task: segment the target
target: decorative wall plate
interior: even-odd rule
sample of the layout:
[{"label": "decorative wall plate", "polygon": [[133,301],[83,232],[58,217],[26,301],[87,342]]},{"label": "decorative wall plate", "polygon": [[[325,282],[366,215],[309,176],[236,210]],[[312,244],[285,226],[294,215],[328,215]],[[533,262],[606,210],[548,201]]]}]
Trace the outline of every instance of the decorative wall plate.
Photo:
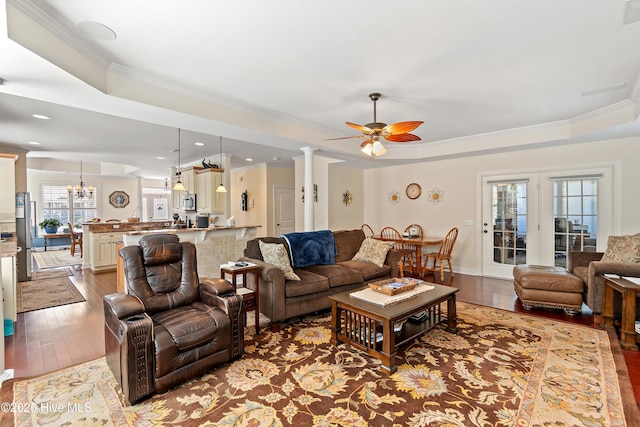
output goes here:
[{"label": "decorative wall plate", "polygon": [[395,205],[400,202],[400,195],[397,191],[393,190],[392,192],[388,193],[388,201],[394,205]]},{"label": "decorative wall plate", "polygon": [[409,199],[416,199],[420,196],[422,191],[420,185],[416,183],[410,183],[406,188],[406,194]]},{"label": "decorative wall plate", "polygon": [[428,193],[428,195],[429,199],[432,203],[437,204],[443,201],[444,193],[440,190],[436,188],[433,189],[433,190]]},{"label": "decorative wall plate", "polygon": [[118,208],[122,208],[128,205],[129,203],[129,197],[127,193],[123,191],[114,191],[114,192],[110,194],[109,199],[110,204],[115,207]]}]

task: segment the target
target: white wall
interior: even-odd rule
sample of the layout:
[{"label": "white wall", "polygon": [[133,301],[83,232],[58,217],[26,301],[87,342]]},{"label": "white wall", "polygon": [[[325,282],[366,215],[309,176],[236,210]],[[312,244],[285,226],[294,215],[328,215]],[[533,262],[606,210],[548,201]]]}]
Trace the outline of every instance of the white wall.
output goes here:
[{"label": "white wall", "polygon": [[[497,154],[491,154],[472,157],[374,169],[364,171],[365,202],[364,218],[377,232],[384,226],[392,226],[401,229],[412,223],[422,224],[427,235],[444,235],[451,227],[458,226],[460,233],[453,253],[455,270],[468,274],[481,274],[481,242],[482,236],[480,179],[483,174],[497,173],[532,172],[546,170],[567,170],[604,165],[614,165],[614,177],[621,177],[621,182],[613,182],[619,195],[614,194],[614,205],[619,204],[621,213],[614,213],[613,217],[620,219],[613,225],[616,232],[624,234],[640,233],[640,199],[637,188],[640,183],[640,137],[619,140],[605,141]],[[411,182],[418,182],[423,188],[422,196],[415,200],[407,199],[404,188]],[[444,192],[443,202],[437,204],[431,203],[427,196],[435,187]],[[394,206],[388,200],[388,194],[394,190],[401,194],[401,202]],[[473,219],[476,226],[463,226],[464,219]],[[606,236],[599,236],[600,241],[606,241]]]},{"label": "white wall", "polygon": [[[329,229],[333,230],[350,229],[360,228],[364,221],[364,206],[366,194],[364,188],[364,171],[361,169],[351,168],[339,163],[329,165],[329,186],[328,197]],[[343,196],[348,190],[352,195],[352,203],[347,206],[343,201]]]}]

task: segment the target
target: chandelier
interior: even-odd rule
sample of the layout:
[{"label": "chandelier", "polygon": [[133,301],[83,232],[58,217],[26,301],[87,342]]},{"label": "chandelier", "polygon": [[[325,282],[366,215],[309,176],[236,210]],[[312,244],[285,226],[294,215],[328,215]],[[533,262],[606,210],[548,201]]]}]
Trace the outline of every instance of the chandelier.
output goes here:
[{"label": "chandelier", "polygon": [[80,184],[73,187],[70,185],[67,186],[67,191],[71,193],[73,191],[75,197],[80,199],[87,198],[92,198],[95,191],[95,187],[91,186],[85,187],[85,183],[83,182],[82,165],[82,160],[80,163]]}]

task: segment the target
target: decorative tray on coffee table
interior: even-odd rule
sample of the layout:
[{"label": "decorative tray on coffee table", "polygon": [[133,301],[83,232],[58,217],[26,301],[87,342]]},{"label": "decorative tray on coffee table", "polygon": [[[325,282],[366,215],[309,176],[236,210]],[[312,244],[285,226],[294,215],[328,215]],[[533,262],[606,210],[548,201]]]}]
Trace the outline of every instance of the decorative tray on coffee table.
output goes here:
[{"label": "decorative tray on coffee table", "polygon": [[392,278],[369,283],[370,288],[378,292],[383,293],[387,295],[394,295],[412,290],[418,285],[419,281],[414,279],[406,278]]}]

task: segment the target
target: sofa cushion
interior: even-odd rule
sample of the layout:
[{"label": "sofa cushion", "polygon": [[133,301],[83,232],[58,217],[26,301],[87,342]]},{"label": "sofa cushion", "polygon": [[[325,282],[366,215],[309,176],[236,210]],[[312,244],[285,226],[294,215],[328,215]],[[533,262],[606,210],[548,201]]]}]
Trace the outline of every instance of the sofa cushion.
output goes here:
[{"label": "sofa cushion", "polygon": [[289,261],[288,254],[286,250],[285,245],[273,243],[265,243],[259,240],[259,244],[264,262],[271,264],[281,269],[284,273],[285,279],[299,281],[300,277],[294,272]]},{"label": "sofa cushion", "polygon": [[336,264],[332,265],[320,265],[310,266],[305,269],[325,277],[329,280],[329,285],[331,288],[361,282],[363,282],[363,274],[359,271],[351,269],[343,265]]},{"label": "sofa cushion", "polygon": [[364,232],[360,229],[356,229],[352,230],[345,230],[333,231],[337,249],[337,253],[335,261],[336,263],[344,261],[351,260],[356,254],[365,238]]},{"label": "sofa cushion", "polygon": [[389,277],[391,272],[391,267],[385,264],[381,267],[379,267],[375,264],[358,261],[350,260],[346,260],[348,261],[343,261],[337,264],[353,270],[356,270],[362,273],[364,282],[383,277]]},{"label": "sofa cushion", "polygon": [[247,241],[247,245],[244,251],[244,256],[262,261],[264,261],[260,247],[258,242],[270,243],[283,244],[288,252],[288,248],[286,248],[286,242],[283,238],[279,237],[262,237]]},{"label": "sofa cushion", "polygon": [[313,272],[302,269],[298,269],[294,272],[300,277],[300,281],[295,281],[285,280],[285,295],[287,298],[306,295],[313,294],[328,290],[330,288],[329,283],[329,279]]},{"label": "sofa cushion", "polygon": [[366,238],[362,243],[360,248],[352,260],[375,264],[379,267],[383,266],[388,252],[394,245],[396,243],[389,241],[384,241],[371,238]]},{"label": "sofa cushion", "polygon": [[215,336],[218,330],[217,324],[214,318],[206,311],[200,310],[193,306],[184,306],[162,312],[153,316],[156,327],[160,326],[164,327],[171,337],[177,349],[182,352],[201,346],[211,341]]},{"label": "sofa cushion", "polygon": [[640,262],[640,233],[635,235],[611,236],[608,237],[607,249],[601,260],[604,261],[608,261],[634,263]]}]

